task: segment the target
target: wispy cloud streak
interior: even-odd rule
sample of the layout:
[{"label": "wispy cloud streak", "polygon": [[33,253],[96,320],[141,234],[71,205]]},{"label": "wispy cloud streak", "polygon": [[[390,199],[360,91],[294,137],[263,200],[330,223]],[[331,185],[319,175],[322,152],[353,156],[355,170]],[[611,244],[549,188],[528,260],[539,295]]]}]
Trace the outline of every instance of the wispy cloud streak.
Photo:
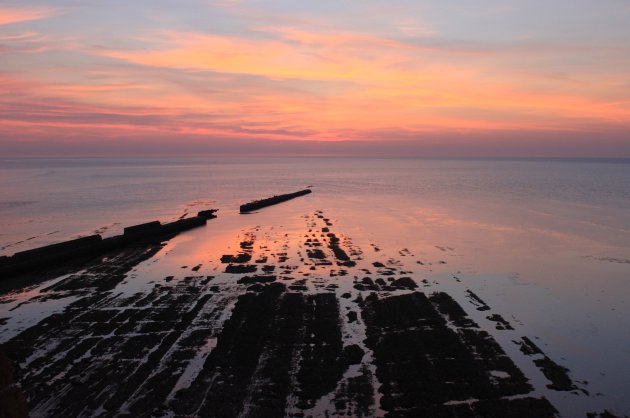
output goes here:
[{"label": "wispy cloud streak", "polygon": [[[466,149],[462,137],[481,145],[484,137],[522,154],[526,148],[551,150],[540,145],[560,137],[559,148],[570,149],[569,137],[593,137],[593,146],[607,138],[621,138],[630,133],[630,42],[618,35],[626,30],[614,21],[611,8],[608,15],[593,15],[595,20],[606,17],[614,29],[606,39],[600,31],[589,38],[569,27],[568,35],[518,30],[518,13],[528,20],[523,4],[512,3],[499,7],[476,8],[463,4],[450,8],[432,1],[421,7],[399,2],[387,8],[368,0],[361,11],[326,1],[314,4],[251,4],[244,2],[191,2],[191,10],[179,10],[164,2],[147,9],[145,1],[112,3],[111,7],[91,3],[79,4],[60,0],[56,5],[0,7],[0,121],[0,149],[14,141],[37,141],[53,146],[70,138],[93,142],[117,142],[121,138],[171,138],[175,143],[225,144],[222,140],[327,142],[364,141],[387,143],[411,142],[424,151],[429,144],[437,150]],[[615,141],[621,152],[630,154],[630,141]],[[514,29],[500,22],[511,18]]]},{"label": "wispy cloud streak", "polygon": [[0,25],[5,25],[49,18],[59,14],[60,10],[50,7],[43,6],[35,7],[10,7],[0,6]]}]

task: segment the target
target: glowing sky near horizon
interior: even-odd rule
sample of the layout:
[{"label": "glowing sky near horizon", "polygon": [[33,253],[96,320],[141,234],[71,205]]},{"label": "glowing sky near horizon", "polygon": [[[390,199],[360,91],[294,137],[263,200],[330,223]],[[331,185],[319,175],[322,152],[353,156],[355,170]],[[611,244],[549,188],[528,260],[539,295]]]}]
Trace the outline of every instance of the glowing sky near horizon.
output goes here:
[{"label": "glowing sky near horizon", "polygon": [[370,141],[386,144],[419,144],[425,152],[459,152],[499,143],[503,154],[541,154],[535,150],[549,150],[549,155],[630,155],[630,2],[626,0],[541,0],[353,1],[173,1],[161,0],[107,1],[63,0],[42,2],[4,1],[0,6],[0,153],[63,153],[73,149],[124,154],[125,144],[134,143],[154,149],[175,150],[194,144],[196,150],[219,150],[225,144],[263,144],[273,140],[312,141]]}]

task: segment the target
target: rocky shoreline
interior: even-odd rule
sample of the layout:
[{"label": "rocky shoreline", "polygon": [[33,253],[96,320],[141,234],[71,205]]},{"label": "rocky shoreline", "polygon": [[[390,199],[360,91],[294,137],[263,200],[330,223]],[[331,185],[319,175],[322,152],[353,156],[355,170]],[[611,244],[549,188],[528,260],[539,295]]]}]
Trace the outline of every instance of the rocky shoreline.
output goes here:
[{"label": "rocky shoreline", "polygon": [[[24,296],[24,290],[6,292],[0,301],[19,309],[52,300],[70,300],[61,311],[52,314],[4,342],[1,347],[15,366],[15,378],[23,390],[32,416],[118,416],[317,417],[321,416],[384,417],[556,417],[559,411],[546,394],[555,391],[580,392],[568,371],[548,357],[530,338],[524,337],[471,290],[469,307],[460,305],[447,293],[433,289],[424,279],[423,270],[432,264],[426,260],[416,260],[406,248],[399,254],[412,260],[413,270],[394,259],[371,260],[319,210],[303,216],[303,228],[296,233],[284,234],[267,225],[240,232],[237,247],[178,269],[170,269],[158,280],[147,281],[140,291],[126,292],[124,285],[142,280],[142,265],[158,262],[173,235],[135,242],[122,249],[111,250],[101,258],[26,279],[17,277],[37,290],[37,296]],[[547,387],[535,387],[495,338],[467,314],[466,308],[482,311],[499,332],[513,333],[522,353],[531,358],[548,382]],[[375,246],[376,257],[383,249]]]}]

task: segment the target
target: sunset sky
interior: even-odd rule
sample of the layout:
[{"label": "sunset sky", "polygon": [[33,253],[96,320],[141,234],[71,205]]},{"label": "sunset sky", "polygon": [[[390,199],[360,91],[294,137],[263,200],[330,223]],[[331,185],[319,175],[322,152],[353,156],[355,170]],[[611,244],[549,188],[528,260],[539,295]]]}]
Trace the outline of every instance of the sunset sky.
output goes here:
[{"label": "sunset sky", "polygon": [[565,0],[289,1],[64,0],[41,2],[4,0],[0,5],[0,155],[92,155],[289,154],[473,156],[630,156],[630,2],[626,0]]}]

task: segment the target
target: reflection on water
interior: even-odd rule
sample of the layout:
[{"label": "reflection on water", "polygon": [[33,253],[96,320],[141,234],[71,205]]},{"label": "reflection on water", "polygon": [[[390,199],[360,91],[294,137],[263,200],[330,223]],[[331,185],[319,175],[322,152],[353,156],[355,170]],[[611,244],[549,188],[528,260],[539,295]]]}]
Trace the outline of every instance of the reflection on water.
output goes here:
[{"label": "reflection on water", "polygon": [[[240,203],[279,192],[293,191],[314,184],[319,196],[355,204],[358,211],[369,207],[375,198],[386,198],[393,202],[405,199],[413,204],[407,209],[427,208],[460,215],[464,219],[498,225],[540,226],[562,232],[578,230],[580,235],[607,234],[607,240],[626,246],[628,241],[628,210],[630,206],[630,163],[536,161],[460,160],[293,158],[261,159],[115,160],[102,159],[56,160],[22,160],[0,161],[0,247],[33,237],[37,239],[1,250],[4,254],[106,227],[105,234],[113,234],[124,225],[151,219],[172,220],[201,206],[212,204],[222,208],[232,208]],[[53,237],[46,238],[47,233],[61,231]]]},{"label": "reflection on water", "polygon": [[[288,275],[311,277],[315,274],[299,260],[305,258],[304,215],[321,209],[344,237],[350,237],[363,258],[362,268],[376,262],[391,262],[431,290],[445,290],[455,298],[477,322],[491,330],[497,340],[539,388],[547,381],[512,341],[524,335],[531,336],[546,354],[571,370],[572,376],[590,395],[552,394],[552,401],[569,412],[610,408],[628,415],[630,407],[623,391],[630,372],[630,337],[624,332],[630,325],[630,307],[628,303],[630,264],[622,262],[630,255],[630,165],[593,162],[379,160],[313,159],[264,160],[178,161],[93,161],[1,163],[0,242],[4,254],[102,228],[101,232],[115,234],[122,226],[153,219],[170,220],[209,206],[220,208],[219,217],[203,228],[177,236],[153,258],[141,263],[114,291],[126,297],[148,292],[171,275],[174,283],[188,276],[214,276],[215,283],[228,285],[234,278],[222,272],[221,255],[237,253],[247,233],[256,234],[256,250],[271,254],[287,253],[287,263],[278,263]],[[41,295],[36,287],[24,293],[6,296],[0,306],[0,318],[12,318],[0,328],[1,341],[42,318],[41,308],[55,312],[74,301],[71,297],[21,304]],[[314,194],[250,215],[237,215],[238,204],[259,197],[296,190],[313,184]],[[515,331],[497,332],[493,322],[472,304],[465,291],[471,290],[513,326]],[[353,290],[353,274],[334,278],[344,290]],[[178,384],[185,385],[193,378],[194,366]],[[29,202],[17,206],[10,202]],[[308,279],[307,286],[318,284]]]}]

